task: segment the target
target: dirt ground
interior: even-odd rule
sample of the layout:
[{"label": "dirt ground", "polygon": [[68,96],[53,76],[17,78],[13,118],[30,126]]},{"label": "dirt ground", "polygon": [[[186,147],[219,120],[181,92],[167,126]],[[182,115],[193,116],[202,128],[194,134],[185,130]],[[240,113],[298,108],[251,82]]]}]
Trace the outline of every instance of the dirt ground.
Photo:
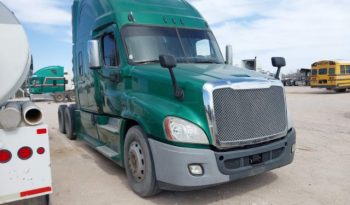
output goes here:
[{"label": "dirt ground", "polygon": [[50,127],[50,131],[53,183],[54,192],[51,197],[52,205],[79,205],[150,204],[198,204],[202,205],[213,204],[231,204],[266,205],[274,204],[279,205],[322,204],[326,205],[333,204],[350,204],[350,92],[337,94],[330,91],[298,87],[287,87],[287,94],[288,106],[294,118],[294,122],[297,132],[297,148],[294,162],[290,165],[258,176],[248,178],[227,184],[202,190],[189,192],[172,192],[164,191],[160,195],[146,199],[142,199],[132,192],[128,185],[125,171],[92,149],[82,141],[70,141],[58,132],[57,111],[58,105],[53,103],[37,103],[44,109],[46,120]]}]

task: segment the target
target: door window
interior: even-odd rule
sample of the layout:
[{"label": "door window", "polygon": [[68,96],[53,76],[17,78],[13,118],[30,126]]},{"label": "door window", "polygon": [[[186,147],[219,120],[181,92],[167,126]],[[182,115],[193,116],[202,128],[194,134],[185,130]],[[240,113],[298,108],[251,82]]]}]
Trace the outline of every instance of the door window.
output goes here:
[{"label": "door window", "polygon": [[106,35],[102,38],[102,43],[103,49],[102,47],[103,53],[103,58],[104,64],[105,66],[116,67],[119,65],[119,60],[117,46],[116,40],[114,34],[111,33]]}]

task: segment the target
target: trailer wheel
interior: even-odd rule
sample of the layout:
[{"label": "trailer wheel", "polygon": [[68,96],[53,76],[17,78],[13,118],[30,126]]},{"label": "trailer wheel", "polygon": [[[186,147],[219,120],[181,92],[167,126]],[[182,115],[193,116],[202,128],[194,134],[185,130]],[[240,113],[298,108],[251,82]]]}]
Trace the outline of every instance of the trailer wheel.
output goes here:
[{"label": "trailer wheel", "polygon": [[54,94],[54,101],[58,103],[63,102],[65,99],[65,95],[62,93],[58,93]]},{"label": "trailer wheel", "polygon": [[65,134],[66,134],[65,121],[65,111],[67,107],[67,105],[60,105],[58,109],[58,117],[59,129],[60,133]]},{"label": "trailer wheel", "polygon": [[67,93],[67,97],[70,102],[74,102],[75,100],[75,95],[74,91],[71,91]]},{"label": "trailer wheel", "polygon": [[158,184],[156,180],[155,171],[151,151],[149,147],[146,135],[140,126],[135,126],[130,128],[126,136],[124,148],[124,160],[125,168],[128,179],[129,184],[135,193],[142,197],[149,197],[158,194],[160,191]]},{"label": "trailer wheel", "polygon": [[66,107],[65,112],[65,124],[66,134],[67,138],[71,140],[75,140],[76,138],[75,128],[74,113],[76,109],[76,107],[75,105],[71,105],[68,107]]}]

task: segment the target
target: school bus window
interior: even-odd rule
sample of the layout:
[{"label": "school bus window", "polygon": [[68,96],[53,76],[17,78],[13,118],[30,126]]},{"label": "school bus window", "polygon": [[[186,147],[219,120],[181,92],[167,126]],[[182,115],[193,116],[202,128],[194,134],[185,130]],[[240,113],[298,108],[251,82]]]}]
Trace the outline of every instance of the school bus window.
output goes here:
[{"label": "school bus window", "polygon": [[350,74],[350,65],[347,65],[345,66],[346,74]]},{"label": "school bus window", "polygon": [[322,75],[327,75],[327,69],[325,68],[321,68],[323,69],[319,69],[319,73],[317,74]]},{"label": "school bus window", "polygon": [[344,75],[345,75],[345,65],[342,65],[341,68],[341,74]]},{"label": "school bus window", "polygon": [[317,75],[317,72],[319,72],[315,69],[312,70],[312,74],[313,76]]},{"label": "school bus window", "polygon": [[329,75],[335,75],[335,68],[330,68],[329,71]]}]

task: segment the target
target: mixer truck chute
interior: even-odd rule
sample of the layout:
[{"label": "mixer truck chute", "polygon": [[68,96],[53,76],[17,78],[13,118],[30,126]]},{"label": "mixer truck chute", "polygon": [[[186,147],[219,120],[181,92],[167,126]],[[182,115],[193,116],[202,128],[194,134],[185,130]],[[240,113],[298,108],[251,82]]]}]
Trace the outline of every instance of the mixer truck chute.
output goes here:
[{"label": "mixer truck chute", "polygon": [[48,195],[52,192],[49,142],[47,125],[42,123],[42,113],[39,107],[35,105],[27,99],[10,99],[23,84],[26,79],[31,66],[31,54],[25,32],[23,28],[12,12],[0,2],[0,103],[0,204],[14,201],[18,204],[39,205],[48,204]]}]

